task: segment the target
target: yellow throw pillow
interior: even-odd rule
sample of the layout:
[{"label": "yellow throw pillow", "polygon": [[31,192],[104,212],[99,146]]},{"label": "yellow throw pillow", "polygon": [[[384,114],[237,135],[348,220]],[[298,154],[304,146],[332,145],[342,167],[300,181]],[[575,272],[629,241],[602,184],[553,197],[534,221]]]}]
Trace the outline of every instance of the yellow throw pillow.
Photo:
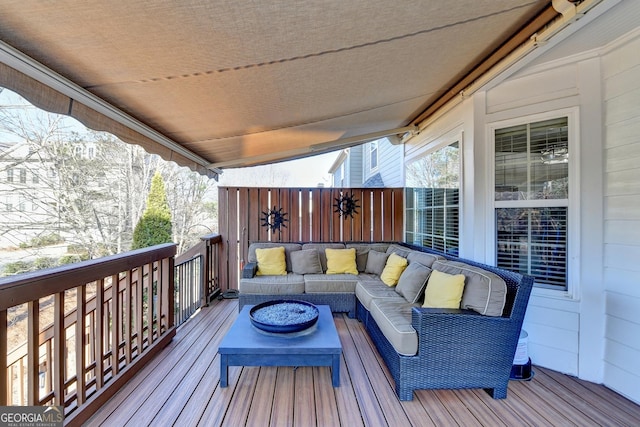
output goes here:
[{"label": "yellow throw pillow", "polygon": [[427,284],[425,292],[425,298],[423,307],[434,308],[450,308],[455,309],[460,308],[460,304],[464,288],[465,280],[465,276],[461,274],[452,275],[435,270],[433,270]]},{"label": "yellow throw pillow", "polygon": [[284,247],[275,247],[273,248],[259,248],[255,249],[258,267],[256,275],[287,275],[285,257],[285,251]]},{"label": "yellow throw pillow", "polygon": [[407,259],[396,254],[392,253],[388,258],[385,266],[380,277],[385,284],[389,286],[393,286],[397,285],[399,279],[408,264]]},{"label": "yellow throw pillow", "polygon": [[342,249],[336,249],[326,248],[325,252],[327,260],[327,269],[326,274],[341,274],[346,273],[358,275],[358,272],[356,262],[356,248]]}]

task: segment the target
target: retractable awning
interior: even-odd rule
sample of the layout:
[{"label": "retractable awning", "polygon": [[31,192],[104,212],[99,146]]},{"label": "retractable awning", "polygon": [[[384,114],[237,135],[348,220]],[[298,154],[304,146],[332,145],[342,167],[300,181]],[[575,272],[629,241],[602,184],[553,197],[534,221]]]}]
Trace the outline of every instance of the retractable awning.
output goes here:
[{"label": "retractable awning", "polygon": [[442,98],[458,90],[456,85],[489,67],[485,61],[498,55],[517,37],[530,37],[519,29],[532,33],[556,16],[550,1],[514,0],[384,1],[380,0],[270,1],[193,0],[99,1],[60,0],[49,2],[26,0],[4,0],[0,9],[1,62],[0,85],[14,89],[45,109],[75,116],[90,127],[110,131],[151,151],[205,173],[222,168],[248,166],[313,155],[357,142],[367,136],[404,131]]}]

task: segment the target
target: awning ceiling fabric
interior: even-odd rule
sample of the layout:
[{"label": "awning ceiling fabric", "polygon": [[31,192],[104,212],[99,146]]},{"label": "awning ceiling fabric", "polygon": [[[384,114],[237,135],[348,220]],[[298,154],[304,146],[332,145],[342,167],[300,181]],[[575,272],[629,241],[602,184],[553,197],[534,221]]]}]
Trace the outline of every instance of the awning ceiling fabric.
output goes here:
[{"label": "awning ceiling fabric", "polygon": [[[9,45],[205,160],[212,167],[240,167],[317,154],[309,148],[320,143],[406,126],[533,17],[549,6],[550,1],[514,0],[428,0],[403,2],[376,0],[272,1],[202,0],[159,1],[103,0],[59,0],[55,1],[3,0],[0,15],[0,40]],[[74,115],[105,129],[110,127],[80,109]],[[176,154],[172,159],[195,168],[191,161]],[[142,144],[150,151],[157,151],[152,140]],[[116,130],[120,135],[133,132],[124,128]],[[136,135],[123,135],[123,139],[136,140]]]}]

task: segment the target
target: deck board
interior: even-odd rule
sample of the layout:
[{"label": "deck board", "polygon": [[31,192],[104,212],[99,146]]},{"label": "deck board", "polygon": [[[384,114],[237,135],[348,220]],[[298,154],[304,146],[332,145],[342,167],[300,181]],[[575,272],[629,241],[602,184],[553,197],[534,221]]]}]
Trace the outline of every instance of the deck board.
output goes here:
[{"label": "deck board", "polygon": [[343,315],[333,315],[343,348],[339,388],[332,387],[330,369],[326,367],[229,367],[229,387],[219,387],[220,372],[218,346],[237,314],[237,300],[224,300],[212,303],[179,328],[174,340],[91,418],[86,425],[177,426],[308,426],[329,425],[358,426],[425,426],[434,425],[497,426],[528,425],[532,426],[587,425],[625,426],[640,425],[640,406],[604,387],[540,367],[534,367],[535,375],[532,381],[510,381],[507,399],[494,400],[482,390],[421,390],[416,392],[413,401],[401,402],[396,397],[391,376],[361,324]]}]

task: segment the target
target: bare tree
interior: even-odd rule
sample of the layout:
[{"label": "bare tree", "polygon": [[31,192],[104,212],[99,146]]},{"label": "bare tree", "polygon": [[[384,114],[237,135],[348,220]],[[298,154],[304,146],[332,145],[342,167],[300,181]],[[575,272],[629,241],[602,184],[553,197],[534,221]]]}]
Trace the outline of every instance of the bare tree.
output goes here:
[{"label": "bare tree", "polygon": [[163,168],[163,172],[169,204],[172,210],[173,220],[174,241],[178,244],[178,254],[197,243],[201,236],[213,232],[217,222],[217,213],[212,207],[215,183],[212,179],[194,173],[183,167],[180,167],[173,163],[166,163]]},{"label": "bare tree", "polygon": [[182,249],[194,241],[194,235],[204,235],[203,228],[216,222],[212,217],[211,197],[213,181],[172,163],[164,162],[157,156],[146,153],[141,147],[125,143],[110,134],[88,130],[66,117],[41,111],[23,102],[18,105],[0,106],[0,210],[4,210],[4,220],[0,222],[0,235],[12,233],[16,245],[38,234],[58,233],[71,245],[91,257],[121,252],[130,249],[133,230],[144,209],[152,175],[158,169],[162,170],[176,221],[176,240]]},{"label": "bare tree", "polygon": [[418,188],[445,188],[458,187],[459,167],[459,155],[458,144],[455,143],[422,157],[408,165],[406,175],[407,187]]}]

